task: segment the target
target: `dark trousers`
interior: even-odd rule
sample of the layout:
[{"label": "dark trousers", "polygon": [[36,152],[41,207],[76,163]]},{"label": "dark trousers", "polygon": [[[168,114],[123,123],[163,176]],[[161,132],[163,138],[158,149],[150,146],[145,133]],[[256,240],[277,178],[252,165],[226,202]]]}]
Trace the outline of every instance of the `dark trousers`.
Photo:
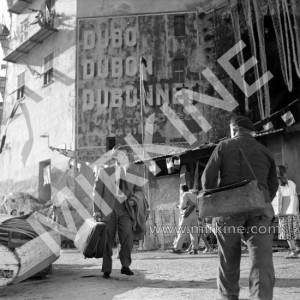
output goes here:
[{"label": "dark trousers", "polygon": [[123,267],[129,267],[131,264],[131,254],[133,246],[133,222],[125,206],[125,203],[120,204],[117,200],[115,206],[107,225],[106,238],[106,243],[103,256],[102,268],[102,272],[111,272],[112,268],[112,256],[113,252],[112,249],[117,229],[121,247],[119,254],[121,263]]},{"label": "dark trousers", "polygon": [[250,300],[271,300],[273,297],[273,288],[275,283],[275,279],[272,252],[273,236],[272,218],[265,216],[257,216],[249,214],[239,214],[229,218],[217,218],[217,236],[219,248],[219,260],[217,284],[222,299],[238,299],[240,289],[239,285],[240,273],[241,249],[241,236],[244,231],[244,237],[247,244],[252,265],[249,278]]}]

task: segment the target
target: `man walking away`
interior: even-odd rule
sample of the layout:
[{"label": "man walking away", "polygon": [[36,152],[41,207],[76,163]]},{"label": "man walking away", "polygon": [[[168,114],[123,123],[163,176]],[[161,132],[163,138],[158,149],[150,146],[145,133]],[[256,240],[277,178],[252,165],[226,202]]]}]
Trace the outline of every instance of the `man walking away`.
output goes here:
[{"label": "man walking away", "polygon": [[229,217],[220,217],[216,218],[218,227],[217,236],[219,248],[219,259],[217,285],[222,299],[238,299],[240,289],[239,285],[240,273],[241,249],[241,234],[239,230],[233,230],[233,228],[244,228],[244,237],[249,249],[249,255],[252,262],[249,279],[250,299],[271,300],[273,296],[273,288],[275,283],[275,279],[272,252],[273,234],[270,227],[274,218],[274,213],[271,202],[275,195],[278,187],[278,182],[276,174],[276,166],[272,155],[269,150],[253,138],[252,133],[255,129],[250,119],[240,116],[236,116],[231,119],[230,124],[231,138],[220,142],[215,149],[211,156],[202,176],[202,189],[209,189],[225,186],[245,180],[250,180],[254,179],[250,170],[240,153],[239,147],[241,148],[248,160],[263,190],[266,204],[266,207],[261,211],[237,214]]}]

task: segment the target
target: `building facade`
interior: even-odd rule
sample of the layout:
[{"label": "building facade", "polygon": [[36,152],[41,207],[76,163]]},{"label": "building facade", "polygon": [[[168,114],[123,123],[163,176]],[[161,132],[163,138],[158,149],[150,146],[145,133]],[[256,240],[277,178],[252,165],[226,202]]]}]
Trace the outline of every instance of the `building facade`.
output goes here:
[{"label": "building facade", "polygon": [[[177,100],[174,94],[183,88],[213,95],[217,95],[207,80],[203,80],[201,73],[208,66],[217,73],[214,61],[216,37],[211,33],[215,30],[216,16],[199,16],[199,12],[209,9],[214,5],[222,6],[222,1],[172,1],[168,7],[161,1],[128,1],[101,1],[76,1],[72,2],[35,0],[27,1],[8,1],[11,18],[11,26],[4,58],[8,62],[3,123],[8,120],[13,109],[19,105],[7,129],[5,145],[0,157],[1,164],[0,191],[2,196],[15,191],[26,191],[45,201],[53,198],[62,181],[69,182],[77,171],[69,171],[75,163],[55,150],[71,150],[76,164],[85,161],[94,162],[116,143],[125,143],[124,138],[129,132],[137,142],[141,143],[147,121],[153,117],[152,135],[146,139],[148,143],[185,147],[195,142],[210,142],[226,135],[227,131],[224,125],[229,117],[229,112],[197,102],[198,115],[204,115],[206,127]],[[144,102],[141,102],[140,86],[141,82],[140,69],[142,56],[146,61],[144,84]],[[226,88],[231,90],[231,81],[219,78]],[[194,140],[189,140],[188,135],[193,135]],[[174,118],[178,119],[180,123],[174,123]]]},{"label": "building facade", "polygon": [[[86,189],[78,185],[76,179],[83,171],[80,166],[85,162],[94,163],[115,145],[127,143],[126,137],[130,134],[131,140],[138,144],[183,147],[194,147],[198,144],[213,143],[228,135],[228,121],[233,113],[249,115],[256,122],[284,105],[282,99],[291,101],[300,96],[298,87],[299,79],[295,80],[293,92],[288,92],[281,74],[275,35],[267,0],[260,8],[254,5],[252,19],[266,20],[265,39],[268,61],[265,60],[264,53],[255,51],[246,8],[233,1],[231,7],[226,0],[174,0],[170,1],[154,0],[101,1],[91,0],[66,1],[60,0],[8,0],[11,23],[10,33],[3,44],[7,66],[2,125],[8,123],[5,144],[0,155],[0,197],[17,191],[28,192],[42,201],[57,201],[62,191],[70,197],[75,196],[90,208],[90,186]],[[259,92],[246,97],[241,87],[220,64],[218,59],[232,48],[241,39],[245,42],[242,59],[239,54],[231,63],[236,67],[254,55],[271,70],[274,78],[269,82],[270,94],[264,86],[264,100],[271,94],[271,104],[266,100],[258,103]],[[266,66],[250,69],[244,75],[249,85],[261,74]],[[170,197],[168,209],[177,201],[172,190],[176,178],[166,192]],[[151,188],[161,190],[163,179],[153,178],[147,195]],[[183,88],[194,92],[195,98],[176,96]],[[230,110],[219,103],[229,100],[231,94],[236,104]],[[153,199],[152,209],[159,207],[159,194],[152,191]],[[165,154],[175,148],[165,148],[165,152],[152,150],[150,154]],[[190,173],[195,173],[196,163],[189,166]],[[299,179],[295,164],[293,174]],[[280,164],[283,158],[275,153]],[[285,94],[281,98],[278,88]],[[204,168],[203,161],[199,172]]]},{"label": "building facade", "polygon": [[[76,72],[75,68],[76,52],[76,6],[60,1],[37,1],[8,1],[8,7],[11,17],[11,26],[9,36],[3,45],[5,58],[7,62],[7,76],[4,100],[3,124],[9,123],[7,128],[5,144],[1,154],[1,163],[0,193],[2,197],[12,192],[27,192],[44,201],[50,200],[53,196],[53,189],[48,178],[51,173],[58,174],[65,172],[68,168],[68,159],[57,152],[51,151],[49,146],[74,149],[75,138],[74,134],[75,118],[75,80]],[[13,108],[17,109],[12,119],[11,117]],[[60,19],[56,17],[56,12],[61,12]],[[59,177],[53,174],[52,178]]]}]

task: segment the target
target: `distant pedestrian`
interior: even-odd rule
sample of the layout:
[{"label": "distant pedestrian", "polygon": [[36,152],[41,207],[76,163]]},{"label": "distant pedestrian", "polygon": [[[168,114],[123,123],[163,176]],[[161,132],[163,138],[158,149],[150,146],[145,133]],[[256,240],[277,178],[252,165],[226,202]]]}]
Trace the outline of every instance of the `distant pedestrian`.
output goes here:
[{"label": "distant pedestrian", "polygon": [[300,239],[299,207],[298,196],[297,197],[296,185],[293,181],[289,180],[285,177],[286,175],[286,168],[280,164],[277,168],[277,173],[279,182],[279,186],[276,197],[273,201],[277,200],[278,210],[278,221],[279,225],[278,234],[278,239],[283,240],[287,240],[288,244],[290,248],[290,252],[285,258],[289,259],[294,258],[298,258],[298,250],[296,246],[296,240]]},{"label": "distant pedestrian", "polygon": [[174,247],[173,252],[178,254],[182,253],[182,247],[186,237],[189,233],[191,239],[192,247],[188,254],[198,254],[198,217],[196,212],[197,200],[197,190],[190,191],[186,185],[181,185],[181,192],[180,203],[178,206],[180,210],[179,227],[179,231],[177,236],[174,241]]},{"label": "distant pedestrian", "polygon": [[[207,237],[211,234],[213,234],[210,226],[206,223],[205,218],[199,218],[198,216],[198,226],[199,230],[198,239],[198,246],[200,242],[201,239],[203,241],[204,245],[205,248],[204,248],[202,253],[208,254],[215,253],[214,249],[212,248],[207,239]],[[191,244],[189,248],[190,250],[191,246]],[[188,250],[187,252],[189,252]]]}]

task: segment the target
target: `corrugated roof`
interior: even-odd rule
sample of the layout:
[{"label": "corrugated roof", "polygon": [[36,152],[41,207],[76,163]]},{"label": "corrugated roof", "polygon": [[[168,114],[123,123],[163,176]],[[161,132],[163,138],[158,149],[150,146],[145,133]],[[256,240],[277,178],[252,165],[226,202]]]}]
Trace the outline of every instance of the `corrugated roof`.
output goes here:
[{"label": "corrugated roof", "polygon": [[59,29],[53,28],[45,25],[39,29],[36,33],[21,44],[3,59],[5,61],[15,63],[21,58],[25,55],[29,54],[30,51],[34,48],[41,44],[45,40],[53,34],[59,31],[57,30]]},{"label": "corrugated roof", "polygon": [[[133,163],[140,163],[152,160],[164,159],[165,158],[175,156],[179,156],[187,154],[191,152],[193,152],[206,149],[215,147],[218,143],[205,143],[200,145],[188,148],[182,148],[181,150],[169,152],[169,153],[161,155],[152,156],[151,159],[142,160],[140,159],[137,160]],[[276,129],[265,131],[263,131],[256,133],[254,137],[257,138],[274,134],[285,131],[285,128],[279,128],[281,129]],[[222,138],[219,142],[223,140]]]},{"label": "corrugated roof", "polygon": [[164,159],[165,158],[175,156],[179,156],[187,154],[191,152],[193,152],[210,148],[214,147],[218,144],[214,143],[205,143],[198,146],[191,147],[187,148],[182,148],[182,150],[175,151],[169,152],[170,153],[160,155],[152,156],[151,159],[142,160],[140,159],[135,161],[134,163],[140,163],[152,160]]},{"label": "corrugated roof", "polygon": [[266,136],[274,134],[285,131],[285,128],[279,128],[281,129],[276,129],[265,131],[263,131],[256,133],[254,137],[259,137]]}]

